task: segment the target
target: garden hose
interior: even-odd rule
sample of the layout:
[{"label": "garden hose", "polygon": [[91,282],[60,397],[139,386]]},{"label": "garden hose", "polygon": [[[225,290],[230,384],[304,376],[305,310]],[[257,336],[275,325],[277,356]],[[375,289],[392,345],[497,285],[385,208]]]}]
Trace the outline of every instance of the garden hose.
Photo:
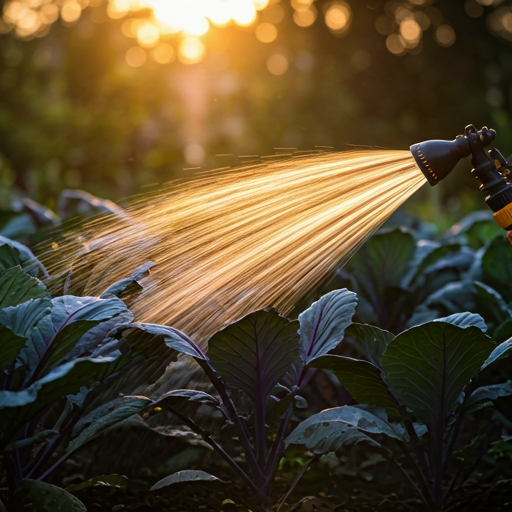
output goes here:
[{"label": "garden hose", "polygon": [[[499,226],[508,231],[512,231],[512,184],[508,181],[512,179],[512,164],[507,161],[495,147],[488,149],[497,134],[494,130],[484,127],[479,131],[472,125],[468,125],[465,129],[465,133],[452,141],[440,140],[431,140],[412,145],[410,149],[416,163],[427,179],[430,185],[434,186],[451,172],[460,159],[472,155],[473,175],[481,181],[480,190],[487,195],[485,200],[490,209],[494,212],[493,216]],[[509,232],[509,239],[512,243],[512,236]]]}]

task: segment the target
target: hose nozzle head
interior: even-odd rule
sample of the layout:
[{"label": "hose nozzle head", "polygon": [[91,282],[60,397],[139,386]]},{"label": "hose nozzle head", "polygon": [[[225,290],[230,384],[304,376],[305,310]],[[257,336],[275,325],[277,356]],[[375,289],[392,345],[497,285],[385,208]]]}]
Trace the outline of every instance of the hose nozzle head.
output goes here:
[{"label": "hose nozzle head", "polygon": [[460,135],[454,141],[438,140],[434,140],[426,141],[412,145],[410,150],[418,166],[427,179],[430,185],[435,185],[449,174],[461,159],[468,156],[472,153],[472,149],[468,135],[475,137],[475,142],[481,145],[482,149],[490,144],[496,135],[495,131],[486,127],[479,131],[476,130],[472,124],[466,127],[465,135]]}]

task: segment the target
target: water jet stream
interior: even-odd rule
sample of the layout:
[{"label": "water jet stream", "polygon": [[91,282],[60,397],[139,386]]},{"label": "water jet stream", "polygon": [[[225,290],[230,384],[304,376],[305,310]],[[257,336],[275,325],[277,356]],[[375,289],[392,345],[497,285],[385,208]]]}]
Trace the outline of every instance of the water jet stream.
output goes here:
[{"label": "water jet stream", "polygon": [[68,233],[55,249],[48,249],[42,257],[51,274],[63,277],[73,262],[75,280],[68,278],[67,289],[81,288],[86,295],[97,295],[112,283],[129,275],[134,268],[148,260],[156,262],[153,273],[144,281],[145,289],[131,306],[137,321],[168,324],[182,330],[198,340],[207,338],[219,329],[254,310],[274,305],[284,314],[290,311],[296,302],[335,267],[344,264],[369,236],[409,197],[427,181],[409,151],[366,150],[360,151],[322,153],[221,171],[212,171],[192,181],[176,185],[170,190],[132,200],[127,209],[128,218],[113,221],[111,217],[99,217],[90,221],[77,232]]}]

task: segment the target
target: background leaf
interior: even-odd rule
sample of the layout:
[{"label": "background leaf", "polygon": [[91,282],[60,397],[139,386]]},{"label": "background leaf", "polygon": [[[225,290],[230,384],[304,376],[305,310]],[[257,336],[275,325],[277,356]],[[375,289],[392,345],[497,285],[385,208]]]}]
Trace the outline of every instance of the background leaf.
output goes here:
[{"label": "background leaf", "polygon": [[0,235],[0,267],[4,269],[20,265],[30,276],[44,278],[48,277],[48,273],[42,263],[37,259],[29,248],[20,243]]},{"label": "background leaf", "polygon": [[510,244],[506,237],[498,237],[493,240],[486,249],[482,259],[482,266],[484,273],[483,282],[494,288],[508,303],[512,303],[512,288],[509,283],[512,283],[512,252],[510,249]]}]

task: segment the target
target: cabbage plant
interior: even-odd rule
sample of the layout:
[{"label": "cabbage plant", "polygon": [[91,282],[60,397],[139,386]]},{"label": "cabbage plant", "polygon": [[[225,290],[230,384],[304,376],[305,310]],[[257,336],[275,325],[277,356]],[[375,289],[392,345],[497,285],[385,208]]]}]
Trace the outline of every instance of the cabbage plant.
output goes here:
[{"label": "cabbage plant", "polygon": [[[209,340],[207,353],[185,334],[170,327],[148,324],[133,324],[116,328],[111,335],[128,338],[145,334],[163,335],[169,347],[194,359],[209,380],[214,390],[212,395],[201,390],[182,389],[170,391],[150,406],[154,409],[169,411],[199,436],[220,455],[249,487],[264,506],[270,506],[272,485],[284,448],[284,440],[295,407],[304,407],[304,400],[297,395],[307,376],[307,365],[328,353],[341,341],[355,311],[356,295],[344,289],[327,294],[300,315],[298,320],[290,321],[273,309],[255,311],[216,333]],[[195,402],[208,405],[221,411],[226,423],[235,433],[237,441],[245,456],[245,465],[237,462],[230,449],[196,423],[186,411],[185,402]],[[155,484],[153,490],[186,480],[195,480],[215,477],[196,471],[183,471],[167,477]],[[243,402],[250,401],[250,414],[244,411]],[[276,427],[272,437],[268,427],[275,421]],[[292,485],[296,485],[302,473]]]},{"label": "cabbage plant", "polygon": [[[317,453],[333,452],[343,445],[365,441],[395,462],[419,494],[429,512],[445,510],[450,495],[463,469],[449,478],[447,467],[455,461],[454,451],[462,421],[465,415],[500,397],[512,394],[512,382],[479,387],[475,383],[475,379],[496,361],[508,355],[512,347],[512,339],[497,346],[485,333],[486,325],[478,314],[462,313],[413,327],[395,336],[391,333],[369,325],[352,324],[345,333],[356,341],[365,360],[333,355],[325,355],[312,362],[310,366],[332,371],[360,405],[330,408],[312,416],[298,425],[287,439],[286,444],[299,444]],[[402,452],[401,462],[382,446],[382,435],[391,438]],[[471,443],[456,456],[466,460],[476,443]]]},{"label": "cabbage plant", "polygon": [[[139,288],[138,280],[144,275],[151,264],[144,264],[128,278],[112,285],[99,297],[80,297],[69,295],[52,297],[44,283],[49,277],[44,267],[27,248],[13,241],[2,239],[0,243],[0,313],[0,450],[11,495],[27,479],[41,479],[83,444],[110,426],[136,413],[151,402],[148,398],[125,396],[117,399],[118,391],[129,392],[162,374],[166,366],[178,353],[167,347],[161,338],[120,340],[108,336],[113,327],[130,324],[134,317],[119,296]],[[49,468],[45,467],[58,448],[62,456]],[[124,376],[130,370],[129,388]],[[96,411],[102,406],[103,413],[99,419]]]}]

